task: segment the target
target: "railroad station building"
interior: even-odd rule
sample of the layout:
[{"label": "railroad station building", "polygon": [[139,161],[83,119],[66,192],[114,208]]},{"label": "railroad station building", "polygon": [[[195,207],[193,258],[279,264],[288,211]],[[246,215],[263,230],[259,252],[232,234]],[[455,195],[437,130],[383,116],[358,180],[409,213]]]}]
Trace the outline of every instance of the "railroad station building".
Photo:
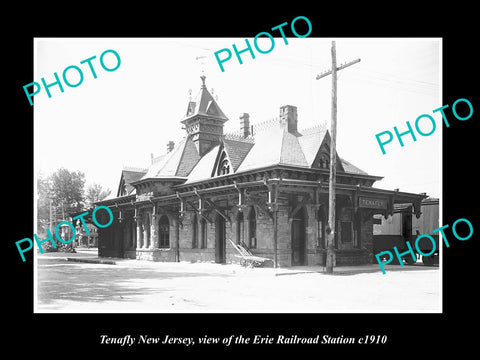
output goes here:
[{"label": "railroad station building", "polygon": [[[179,119],[186,132],[184,138],[176,142],[168,142],[166,154],[151,159],[151,163],[147,169],[123,168],[116,197],[96,203],[109,207],[114,215],[114,222],[108,227],[98,229],[98,252],[101,257],[120,257],[158,261],[177,261],[231,263],[239,262],[238,253],[233,244],[242,244],[257,256],[271,259],[272,266],[285,267],[299,265],[324,265],[326,255],[326,227],[328,216],[328,194],[330,150],[330,134],[323,126],[301,129],[296,107],[291,105],[280,106],[278,118],[252,127],[247,112],[239,117],[239,131],[234,134],[224,134],[224,123],[229,120],[208,90],[202,75],[202,83],[198,96],[187,104],[184,119]],[[395,204],[411,204],[416,215],[420,216],[420,204],[426,195],[379,189],[372,185],[383,177],[368,174],[336,154],[337,160],[335,244],[336,266],[362,264],[373,261],[373,215],[380,214],[387,216],[393,214]]]}]

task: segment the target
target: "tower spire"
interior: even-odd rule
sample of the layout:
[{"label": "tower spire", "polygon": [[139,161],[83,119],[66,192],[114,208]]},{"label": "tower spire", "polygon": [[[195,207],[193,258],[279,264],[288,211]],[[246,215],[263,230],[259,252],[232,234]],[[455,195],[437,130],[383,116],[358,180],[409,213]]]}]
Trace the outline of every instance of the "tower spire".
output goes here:
[{"label": "tower spire", "polygon": [[202,80],[202,88],[205,88],[205,77],[206,79],[205,72],[205,62],[206,56],[197,56],[196,59],[198,62],[200,59],[201,73],[202,74],[200,77]]},{"label": "tower spire", "polygon": [[210,92],[209,92],[205,83],[206,77],[203,73],[200,77],[202,81],[202,86],[197,96],[194,101],[190,100],[188,105],[187,112],[181,121],[184,126],[187,133],[194,143],[197,148],[199,155],[202,156],[210,150],[214,146],[219,143],[219,139],[223,134],[224,124],[228,119],[218,105]]}]

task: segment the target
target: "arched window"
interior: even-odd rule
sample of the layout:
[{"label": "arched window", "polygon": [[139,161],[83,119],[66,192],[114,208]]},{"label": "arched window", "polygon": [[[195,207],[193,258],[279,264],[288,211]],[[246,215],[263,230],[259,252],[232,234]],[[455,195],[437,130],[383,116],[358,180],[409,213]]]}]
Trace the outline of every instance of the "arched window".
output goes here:
[{"label": "arched window", "polygon": [[169,220],[167,216],[166,215],[162,215],[159,221],[159,247],[162,248],[168,248],[170,247],[169,242],[169,228],[170,228],[169,224]]},{"label": "arched window", "polygon": [[317,227],[317,247],[324,248],[326,248],[325,240],[325,228],[326,220],[325,207],[321,206],[316,213]]},{"label": "arched window", "polygon": [[198,221],[197,214],[194,212],[192,216],[191,222],[192,230],[192,248],[198,248]]},{"label": "arched window", "polygon": [[324,154],[321,156],[320,165],[321,163],[320,167],[323,168],[328,169],[329,167],[329,162],[330,164],[329,158],[327,154]]},{"label": "arched window", "polygon": [[225,175],[230,173],[230,164],[225,152],[222,152],[219,163],[217,171],[217,175]]},{"label": "arched window", "polygon": [[248,238],[249,244],[248,244],[250,248],[256,248],[257,244],[256,233],[256,215],[255,208],[252,206],[248,216],[249,231],[248,229],[249,236]]},{"label": "arched window", "polygon": [[230,170],[230,166],[228,161],[226,158],[221,164],[221,175],[224,175],[229,174]]}]

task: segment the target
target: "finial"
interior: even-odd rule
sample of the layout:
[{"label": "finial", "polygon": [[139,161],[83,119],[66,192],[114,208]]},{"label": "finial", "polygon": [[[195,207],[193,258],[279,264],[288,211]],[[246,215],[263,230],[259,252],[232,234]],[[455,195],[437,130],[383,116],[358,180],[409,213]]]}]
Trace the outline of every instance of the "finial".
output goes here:
[{"label": "finial", "polygon": [[200,77],[202,81],[202,87],[205,88],[206,88],[205,81],[206,77],[207,76],[204,75],[200,76]]}]

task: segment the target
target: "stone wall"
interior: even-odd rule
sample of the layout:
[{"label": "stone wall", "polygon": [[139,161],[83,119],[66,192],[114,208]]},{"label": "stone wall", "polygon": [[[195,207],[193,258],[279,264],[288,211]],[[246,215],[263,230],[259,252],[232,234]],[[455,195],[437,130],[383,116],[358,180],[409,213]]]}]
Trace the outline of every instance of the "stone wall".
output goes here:
[{"label": "stone wall", "polygon": [[[110,227],[103,229],[99,229],[101,240],[99,244],[99,256],[134,258],[153,261],[215,262],[218,258],[216,256],[216,238],[215,220],[219,215],[212,210],[205,214],[213,222],[205,221],[206,232],[202,231],[202,218],[197,214],[197,245],[193,244],[193,233],[194,213],[190,211],[183,218],[182,225],[178,226],[176,218],[169,215],[170,225],[170,247],[166,249],[156,249],[153,242],[154,232],[141,231],[143,236],[150,236],[149,248],[131,248],[132,244],[139,245],[135,240],[136,225],[130,217],[120,224],[116,219]],[[340,248],[336,250],[336,266],[362,264],[369,261],[373,252],[373,219],[369,210],[362,209],[353,222],[355,235],[360,246],[351,248]],[[319,225],[316,214],[317,208],[313,205],[307,204],[302,211],[305,224],[305,265],[325,265],[325,253],[324,234],[325,220]],[[232,222],[225,221],[225,263],[239,263],[241,258],[229,239],[236,243],[239,231],[241,239],[249,245],[249,233],[248,214],[251,208],[244,208],[242,225],[237,220],[238,210],[231,204],[227,205],[231,208],[225,212]],[[287,267],[292,266],[292,243],[291,239],[292,219],[289,219],[289,213],[293,209],[286,205],[279,205],[277,213],[277,263],[279,267]],[[249,248],[254,255],[275,260],[273,219],[258,206],[254,205],[256,216],[256,246]],[[176,248],[177,238],[179,247],[178,252]]]}]

